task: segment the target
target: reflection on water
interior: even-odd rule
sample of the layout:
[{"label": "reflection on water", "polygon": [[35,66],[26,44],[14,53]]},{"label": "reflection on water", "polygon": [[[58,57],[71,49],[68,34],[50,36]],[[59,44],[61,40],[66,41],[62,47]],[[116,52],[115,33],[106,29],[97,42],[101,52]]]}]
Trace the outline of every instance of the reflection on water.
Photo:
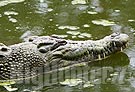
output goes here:
[{"label": "reflection on water", "polygon": [[[88,89],[92,91],[92,90],[96,91],[98,87],[99,89],[98,90],[105,90],[103,91],[110,90],[105,88],[106,86],[109,88],[110,87],[116,88],[114,89],[117,90],[121,90],[117,88],[119,87],[117,86],[121,87],[124,85],[132,85],[134,81],[130,81],[134,78],[133,73],[135,71],[128,71],[130,70],[128,66],[129,62],[129,60],[126,54],[122,53],[116,53],[116,55],[112,55],[112,56],[106,59],[99,61],[92,62],[85,66],[81,66],[69,68],[65,70],[59,71],[57,70],[53,72],[48,72],[45,68],[44,73],[45,71],[47,72],[42,75],[40,75],[31,79],[20,81],[16,84],[14,86],[19,88],[19,92],[20,92],[23,90],[39,90],[39,92],[44,90],[53,92],[53,91],[57,90],[59,92],[59,90],[60,88],[61,90],[60,92],[64,92],[69,90],[70,88],[72,91],[77,90],[86,90]],[[67,79],[78,79],[78,81],[74,81],[71,85],[69,81],[68,85],[70,86],[63,86],[57,83],[65,81]],[[65,88],[66,89],[62,91],[63,88]],[[116,58],[119,56],[121,58]],[[77,86],[72,86],[75,85]],[[59,89],[57,89],[58,88],[59,86]],[[97,91],[99,92],[101,91]]]},{"label": "reflection on water", "polygon": [[103,8],[100,4],[101,4],[100,0],[91,0],[91,5],[94,11],[98,12],[100,12],[98,13],[103,12],[104,9]]},{"label": "reflection on water", "polygon": [[41,35],[43,31],[43,28],[36,26],[31,29],[30,28],[24,29],[20,29],[24,31],[26,31],[21,35],[20,39],[23,39],[28,37],[28,36]]},{"label": "reflection on water", "polygon": [[[42,84],[42,85],[25,84],[21,83],[16,84],[21,90],[26,89],[28,90],[33,89],[44,90],[47,92],[54,92],[52,91],[61,92],[66,92],[64,91],[71,92],[75,91],[96,92],[124,92],[122,91],[130,92],[134,92],[135,88],[135,80],[134,76],[135,65],[134,61],[135,61],[135,30],[134,22],[135,18],[135,10],[133,0],[116,0],[112,1],[108,0],[101,1],[103,0],[29,0],[1,0],[0,3],[0,42],[4,43],[8,45],[17,43],[22,42],[22,39],[28,36],[35,35],[56,35],[64,37],[67,39],[80,40],[95,39],[99,39],[113,32],[117,32],[126,33],[130,36],[129,47],[124,51],[127,55],[120,53],[113,55],[109,58],[101,61],[89,64],[89,66],[74,68],[70,74],[71,70],[67,70],[65,74],[68,74],[64,77],[59,75],[59,79],[57,79],[58,75],[57,74],[51,75],[53,77],[49,77],[50,75],[46,75],[46,83],[53,82],[55,83],[59,80],[64,81],[64,79],[72,77],[70,75],[74,78],[82,78],[86,81],[88,80],[93,85],[87,88],[83,88],[81,84],[76,87],[72,87],[56,85],[52,85],[48,87],[46,86],[43,88],[42,80],[38,84]],[[92,20],[106,20],[103,22],[99,21],[101,25],[97,25],[97,21],[94,25]],[[105,24],[110,26],[102,26]],[[1,86],[0,90],[4,90]],[[90,76],[94,74],[96,76]],[[51,81],[50,78],[54,78]]]},{"label": "reflection on water", "polygon": [[0,7],[3,6],[14,3],[18,3],[26,1],[24,0],[1,0],[0,3]]},{"label": "reflection on water", "polygon": [[[39,13],[40,14],[41,13],[41,14],[46,14],[47,12],[50,12],[54,10],[51,8],[48,7],[48,4],[49,2],[47,2],[46,0],[40,0],[40,1],[37,1],[37,3],[35,3],[36,9],[35,13]],[[51,3],[51,2],[50,2]]]}]

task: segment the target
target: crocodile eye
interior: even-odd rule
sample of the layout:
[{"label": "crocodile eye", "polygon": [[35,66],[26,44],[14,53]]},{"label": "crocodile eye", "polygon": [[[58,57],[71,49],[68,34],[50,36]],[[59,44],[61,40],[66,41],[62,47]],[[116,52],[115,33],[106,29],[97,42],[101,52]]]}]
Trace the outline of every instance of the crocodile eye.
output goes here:
[{"label": "crocodile eye", "polygon": [[2,46],[1,51],[5,52],[9,50],[8,49],[4,47],[3,48]]},{"label": "crocodile eye", "polygon": [[47,53],[47,50],[45,49],[39,49],[39,52],[43,53]]}]

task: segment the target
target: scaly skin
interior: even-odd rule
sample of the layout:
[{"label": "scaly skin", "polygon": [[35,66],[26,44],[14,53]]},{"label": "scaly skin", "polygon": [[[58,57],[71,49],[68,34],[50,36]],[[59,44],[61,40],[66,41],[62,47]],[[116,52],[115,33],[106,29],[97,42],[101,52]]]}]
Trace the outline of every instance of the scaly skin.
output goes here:
[{"label": "scaly skin", "polygon": [[[44,56],[47,61],[54,63],[54,62],[60,65],[61,66],[65,66],[78,63],[80,62],[84,62],[93,61],[104,59],[109,56],[113,53],[120,51],[121,51],[125,48],[126,48],[127,43],[129,39],[128,35],[124,34],[114,33],[109,36],[104,37],[103,39],[94,41],[92,40],[80,41],[76,41],[61,39],[53,37],[46,36],[36,37],[35,36],[29,37],[29,40],[33,42],[33,43],[38,45],[38,48],[41,53],[44,53]],[[54,64],[51,65],[54,66]],[[64,61],[64,65],[63,63]],[[28,42],[28,39],[27,40]]]},{"label": "scaly skin", "polygon": [[37,51],[37,45],[27,42],[23,43],[21,43],[13,45],[12,45],[8,47],[3,44],[1,44],[0,49],[0,80],[4,80],[17,79],[25,78],[36,75],[36,68],[44,65],[45,64],[45,60],[43,60],[43,59],[40,54],[41,54],[41,53]]},{"label": "scaly skin", "polygon": [[75,64],[82,62],[89,62],[103,59],[109,56],[113,53],[119,51],[120,51],[125,48],[129,38],[128,35],[124,34],[122,34],[114,33],[113,35],[107,36],[100,40],[92,41],[93,40],[81,41],[75,41],[62,39],[49,36],[43,36],[39,37],[37,36],[33,36],[26,39],[26,42],[21,43],[9,46],[5,46],[4,44],[0,44],[0,80],[9,80],[16,79],[20,80],[26,78],[36,76],[36,70],[37,70],[42,67],[48,68],[51,64],[52,69],[54,68],[72,65]]}]

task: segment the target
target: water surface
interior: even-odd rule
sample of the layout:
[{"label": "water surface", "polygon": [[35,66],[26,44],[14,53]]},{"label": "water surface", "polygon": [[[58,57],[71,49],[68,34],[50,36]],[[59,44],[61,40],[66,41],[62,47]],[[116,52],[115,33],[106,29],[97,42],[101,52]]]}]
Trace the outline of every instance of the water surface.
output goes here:
[{"label": "water surface", "polygon": [[[83,87],[83,84],[78,84],[80,85],[73,87],[65,86],[57,85],[59,84],[48,86],[37,86],[39,87],[34,86],[36,90],[44,92],[83,92],[134,92],[135,88],[135,76],[134,72],[135,68],[135,25],[135,10],[134,6],[135,6],[134,0],[112,0],[114,1],[106,0],[1,0],[0,3],[0,42],[9,45],[17,43],[22,42],[22,39],[28,36],[35,35],[56,35],[64,37],[67,39],[78,40],[85,40],[90,39],[94,40],[103,38],[105,36],[110,34],[114,32],[126,33],[130,36],[130,40],[128,48],[123,51],[125,53],[119,53],[97,63],[92,63],[88,66],[81,68],[77,68],[77,77],[74,72],[76,69],[72,69],[73,73],[70,74],[70,71],[67,71],[67,76],[65,79],[70,77],[75,78],[82,78],[83,80],[90,81],[91,85],[88,87]],[[18,84],[17,86],[21,88],[21,90],[27,89],[31,89],[33,85]],[[64,81],[63,77],[60,73],[60,76],[59,80]],[[91,77],[92,73],[94,73],[96,77]],[[56,79],[57,75],[54,75],[54,79],[58,80]],[[110,71],[107,74],[106,71]],[[5,90],[2,87],[1,90]],[[95,70],[96,72],[98,74],[95,74]],[[49,79],[51,77],[48,77],[48,81]]]}]

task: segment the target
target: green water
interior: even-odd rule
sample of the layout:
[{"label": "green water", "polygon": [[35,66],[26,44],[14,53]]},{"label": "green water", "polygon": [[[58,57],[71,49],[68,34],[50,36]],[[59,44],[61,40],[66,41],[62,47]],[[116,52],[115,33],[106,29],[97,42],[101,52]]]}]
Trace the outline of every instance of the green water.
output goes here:
[{"label": "green water", "polygon": [[[134,9],[135,4],[134,0],[27,0],[20,2],[18,0],[0,0],[0,42],[9,45],[17,43],[22,42],[22,39],[28,36],[35,35],[57,35],[66,37],[66,39],[79,40],[95,39],[99,39],[114,32],[126,33],[130,36],[130,40],[129,45],[127,49],[123,51],[125,53],[119,53],[108,58],[100,62],[95,63],[77,70],[78,72],[78,76],[73,73],[69,74],[68,75],[69,71],[67,71],[67,76],[72,75],[71,78],[82,78],[88,81],[97,81],[95,82],[91,82],[93,86],[85,87],[80,85],[73,87],[65,86],[57,85],[59,84],[48,86],[40,86],[34,88],[35,92],[93,92],[134,92],[135,88],[135,77],[134,73],[135,67],[135,7]],[[101,19],[108,20],[107,24],[112,21],[114,25],[109,25],[105,26],[104,23],[98,24],[92,22]],[[21,88],[21,90],[26,89],[31,89],[31,85],[18,84],[17,86]],[[92,79],[88,76],[92,76],[88,73],[96,70],[97,74],[95,78]],[[60,75],[59,81],[64,81],[62,75]],[[108,73],[100,72],[103,71],[111,71]],[[2,92],[4,92],[4,88],[1,88]],[[56,76],[52,77],[55,79]],[[17,1],[19,2],[14,2],[12,1]],[[116,78],[113,76],[117,76]],[[76,70],[71,70],[74,71]],[[70,77],[65,77],[68,78]]]}]

